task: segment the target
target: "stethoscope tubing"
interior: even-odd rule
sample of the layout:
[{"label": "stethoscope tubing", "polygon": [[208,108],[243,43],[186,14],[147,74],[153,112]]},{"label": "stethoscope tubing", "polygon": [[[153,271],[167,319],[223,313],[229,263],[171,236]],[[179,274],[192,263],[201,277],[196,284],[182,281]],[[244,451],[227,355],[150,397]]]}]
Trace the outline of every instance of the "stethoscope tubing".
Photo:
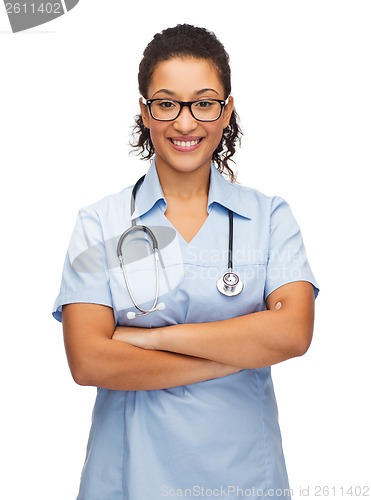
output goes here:
[{"label": "stethoscope tubing", "polygon": [[[139,313],[127,313],[128,318],[132,318],[146,315],[156,310],[162,309],[166,306],[162,303],[158,305],[159,293],[159,250],[157,238],[153,232],[148,226],[137,224],[134,218],[131,226],[123,232],[118,241],[116,251],[128,293],[133,304]],[[144,309],[137,304],[131,290],[122,253],[122,247],[127,236],[136,231],[142,231],[146,233],[151,240],[155,263],[155,277],[156,281],[155,290],[155,297],[151,309]],[[233,271],[233,212],[229,209],[228,213],[229,217],[228,259],[228,271],[222,275],[217,282],[217,289],[224,295],[229,297],[237,295],[243,290],[243,285],[238,275]],[[135,210],[135,206],[136,194],[146,175],[143,175],[135,184],[132,191],[131,202],[131,217]]]},{"label": "stethoscope tubing", "polygon": [[[159,265],[158,242],[153,232],[148,226],[134,224],[125,231],[120,237],[118,242],[116,251],[117,255],[123,275],[126,287],[132,302],[135,308],[140,311],[141,315],[145,315],[155,310],[158,304],[159,292]],[[152,307],[147,310],[140,307],[135,300],[130,286],[122,253],[122,246],[128,235],[133,233],[136,231],[143,231],[150,236],[155,263],[155,296]]]}]

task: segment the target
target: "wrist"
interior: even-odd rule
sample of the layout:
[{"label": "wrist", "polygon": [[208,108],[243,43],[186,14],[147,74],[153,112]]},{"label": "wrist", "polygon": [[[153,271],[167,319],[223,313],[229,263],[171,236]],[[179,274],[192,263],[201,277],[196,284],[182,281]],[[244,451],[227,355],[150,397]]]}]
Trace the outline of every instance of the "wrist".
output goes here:
[{"label": "wrist", "polygon": [[153,329],[153,334],[151,339],[152,349],[155,350],[162,351],[160,350],[166,351],[165,343],[164,338],[166,335],[166,330],[171,327],[167,326],[169,327],[160,327]]},{"label": "wrist", "polygon": [[182,353],[182,351],[177,349],[181,347],[182,339],[181,334],[183,329],[188,326],[185,324],[176,324],[163,327],[156,328],[153,343],[154,341],[154,349],[158,350]]}]

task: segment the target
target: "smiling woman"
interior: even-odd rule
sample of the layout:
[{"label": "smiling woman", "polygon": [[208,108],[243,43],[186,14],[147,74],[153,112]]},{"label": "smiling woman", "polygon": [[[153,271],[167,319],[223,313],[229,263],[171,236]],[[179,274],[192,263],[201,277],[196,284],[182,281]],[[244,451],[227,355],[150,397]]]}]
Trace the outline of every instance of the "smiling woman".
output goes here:
[{"label": "smiling woman", "polygon": [[[212,32],[189,25],[179,25],[156,35],[145,50],[139,73],[140,115],[136,118],[137,146],[143,157],[153,161],[143,181],[80,211],[65,263],[61,290],[55,304],[54,316],[63,323],[66,352],[73,377],[78,384],[99,387],[78,500],[161,500],[164,491],[194,491],[201,486],[210,492],[218,488],[229,491],[232,485],[255,494],[250,498],[282,498],[282,491],[289,492],[270,366],[306,352],[311,342],[317,284],[307,261],[300,231],[287,203],[279,197],[268,197],[253,189],[234,183],[235,177],[229,163],[241,136],[231,90],[228,54]],[[242,280],[237,294],[224,293],[215,280],[221,275]],[[118,256],[127,262],[120,270]],[[153,297],[162,301],[154,308]],[[238,499],[237,490],[228,497]],[[123,235],[131,233],[124,245]]]},{"label": "smiling woman", "polygon": [[[155,35],[153,42],[146,47],[139,68],[138,80],[140,93],[144,98],[149,98],[149,88],[152,83],[154,71],[159,64],[174,59],[195,59],[208,63],[208,69],[218,80],[217,89],[208,86],[197,88],[186,88],[187,93],[193,90],[195,94],[194,99],[200,98],[204,92],[210,91],[212,99],[221,99],[226,101],[231,92],[231,72],[229,64],[229,57],[223,46],[211,31],[200,29],[191,33],[187,31],[187,25],[178,25],[176,33],[171,30],[165,30],[160,34]],[[213,154],[212,159],[219,171],[227,173],[231,180],[235,181],[235,175],[229,164],[229,160],[234,154],[242,134],[238,120],[238,116],[232,104],[232,110],[229,121],[224,130],[220,141]],[[144,125],[141,113],[136,119],[136,130],[138,134],[138,140],[133,145],[141,151],[144,158],[150,159],[156,153],[151,138],[150,130]],[[166,97],[175,98],[174,90],[165,86],[156,90],[163,91]],[[182,83],[191,82],[187,73],[183,75],[185,79]],[[220,94],[220,84],[223,90]],[[159,97],[157,94],[151,97]]]},{"label": "smiling woman", "polygon": [[[167,176],[172,175],[173,170],[198,175],[208,171],[213,154],[221,140],[224,128],[228,127],[233,109],[233,97],[226,103],[225,89],[220,79],[218,70],[209,60],[190,57],[174,57],[158,65],[153,72],[152,77],[146,93],[151,99],[144,101],[140,100],[141,112],[143,124],[150,132],[150,136],[156,155],[156,170]],[[205,186],[204,178],[201,186]]]}]

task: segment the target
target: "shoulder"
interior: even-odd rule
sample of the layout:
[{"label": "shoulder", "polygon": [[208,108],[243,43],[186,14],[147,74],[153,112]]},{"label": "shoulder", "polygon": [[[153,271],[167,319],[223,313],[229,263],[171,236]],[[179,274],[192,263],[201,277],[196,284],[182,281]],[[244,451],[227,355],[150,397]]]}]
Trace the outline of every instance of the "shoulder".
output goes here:
[{"label": "shoulder", "polygon": [[130,216],[130,207],[132,186],[128,186],[128,187],[119,192],[108,195],[90,204],[83,206],[79,209],[79,215],[88,216],[99,219],[102,223],[113,216],[120,215],[121,217]]},{"label": "shoulder", "polygon": [[269,217],[280,207],[289,207],[289,206],[286,200],[280,196],[276,195],[268,195],[255,188],[237,183],[231,183],[226,181],[228,187],[226,186],[229,196],[229,198],[235,200],[235,204],[240,207],[241,214],[253,218]]},{"label": "shoulder", "polygon": [[95,234],[101,238],[107,239],[117,235],[130,225],[131,207],[131,192],[132,186],[128,187],[119,192],[108,195],[93,203],[81,207],[78,212],[77,219],[77,224],[81,227],[83,232],[87,235]]},{"label": "shoulder", "polygon": [[229,183],[234,189],[251,202],[258,203],[265,205],[274,205],[278,204],[283,201],[286,201],[279,195],[275,194],[269,195],[253,187],[237,183]]}]

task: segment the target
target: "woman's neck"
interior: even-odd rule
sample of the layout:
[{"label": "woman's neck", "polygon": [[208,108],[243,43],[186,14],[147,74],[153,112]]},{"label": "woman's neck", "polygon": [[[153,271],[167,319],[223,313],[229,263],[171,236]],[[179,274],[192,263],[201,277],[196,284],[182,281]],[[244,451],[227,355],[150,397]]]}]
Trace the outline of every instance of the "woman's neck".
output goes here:
[{"label": "woman's neck", "polygon": [[184,201],[205,196],[208,196],[210,179],[210,164],[206,164],[193,171],[184,171],[176,170],[163,164],[162,162],[156,163],[156,167],[161,186],[165,197],[176,198]]}]

